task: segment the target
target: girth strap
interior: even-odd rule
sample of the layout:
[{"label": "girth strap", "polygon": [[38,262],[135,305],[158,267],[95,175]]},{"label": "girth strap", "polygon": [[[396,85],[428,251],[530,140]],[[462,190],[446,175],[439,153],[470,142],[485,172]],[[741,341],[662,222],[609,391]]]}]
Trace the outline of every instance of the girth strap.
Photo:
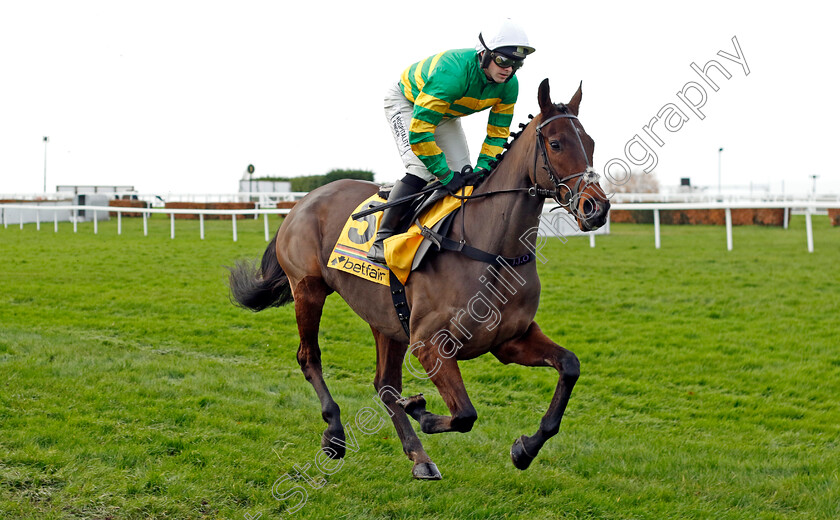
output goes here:
[{"label": "girth strap", "polygon": [[[421,230],[421,235],[434,243],[439,249],[459,252],[472,259],[494,265],[501,265],[516,266],[528,263],[535,259],[535,254],[529,253],[516,257],[504,257],[500,255],[495,255],[444,236],[425,226],[420,226],[418,221],[418,226]],[[410,339],[410,311],[404,287],[393,271],[389,271],[389,281],[393,304],[398,318],[406,334]]]},{"label": "girth strap", "polygon": [[501,265],[503,262],[510,266],[516,266],[525,264],[535,259],[534,253],[529,253],[516,257],[504,257],[500,255],[490,253],[468,245],[466,243],[453,240],[440,234],[425,226],[421,226],[421,235],[435,244],[439,250],[446,250],[459,252],[472,259],[483,262],[495,265]]},{"label": "girth strap", "polygon": [[389,275],[390,288],[392,296],[392,300],[399,320],[406,334],[410,338],[409,322],[410,316],[410,310],[405,292],[405,288],[393,271],[389,271]]}]

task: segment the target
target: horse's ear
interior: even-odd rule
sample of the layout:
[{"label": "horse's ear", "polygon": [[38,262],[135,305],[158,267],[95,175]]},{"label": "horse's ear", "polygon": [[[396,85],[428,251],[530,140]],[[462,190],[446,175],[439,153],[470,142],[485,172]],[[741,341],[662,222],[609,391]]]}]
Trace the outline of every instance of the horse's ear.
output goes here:
[{"label": "horse's ear", "polygon": [[577,116],[579,112],[579,107],[582,97],[582,80],[579,87],[571,100],[567,105],[572,113]]},{"label": "horse's ear", "polygon": [[551,102],[550,95],[549,81],[547,77],[541,83],[538,90],[538,102],[542,113],[547,114],[553,107],[553,103]]}]

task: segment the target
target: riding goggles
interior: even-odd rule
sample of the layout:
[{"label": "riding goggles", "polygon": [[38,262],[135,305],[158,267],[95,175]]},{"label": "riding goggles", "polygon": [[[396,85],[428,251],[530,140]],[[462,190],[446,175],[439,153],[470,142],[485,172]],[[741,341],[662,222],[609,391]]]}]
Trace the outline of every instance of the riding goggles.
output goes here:
[{"label": "riding goggles", "polygon": [[491,54],[491,58],[500,68],[504,68],[513,67],[514,71],[520,68],[524,65],[524,59],[516,59],[512,58],[500,53],[493,52]]}]

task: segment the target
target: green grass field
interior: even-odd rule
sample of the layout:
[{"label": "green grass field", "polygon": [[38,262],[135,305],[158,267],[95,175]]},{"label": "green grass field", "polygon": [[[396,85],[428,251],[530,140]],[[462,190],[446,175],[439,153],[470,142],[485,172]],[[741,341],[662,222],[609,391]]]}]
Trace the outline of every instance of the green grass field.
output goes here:
[{"label": "green grass field", "polygon": [[[590,250],[587,239],[549,242],[538,321],[547,334],[579,355],[583,371],[560,430],[525,473],[513,468],[507,452],[517,435],[534,433],[558,380],[554,370],[501,365],[490,355],[461,364],[466,385],[480,418],[471,432],[420,437],[445,478],[438,482],[415,482],[390,421],[376,434],[357,434],[358,447],[318,490],[299,479],[281,483],[281,493],[297,485],[308,490],[305,504],[293,514],[286,510],[301,497],[281,502],[271,494],[275,481],[314,461],[324,426],[315,393],[299,372],[295,358],[297,339],[292,306],[253,314],[229,304],[225,268],[238,258],[260,256],[265,247],[261,221],[239,222],[239,242],[232,242],[229,222],[208,221],[206,241],[198,240],[198,222],[177,222],[177,238],[170,240],[168,219],[151,219],[149,237],[143,237],[140,219],[125,219],[120,237],[114,221],[100,224],[98,236],[87,223],[74,235],[70,225],[0,229],[0,519],[295,518],[398,519],[840,519],[840,301],[840,229],[830,227],[826,217],[815,217],[815,253],[806,253],[804,217],[794,217],[790,230],[751,227],[735,228],[733,251],[727,252],[723,227],[663,226],[662,250],[653,249],[652,225],[617,225]],[[369,329],[336,295],[329,298],[321,331],[325,376],[347,422],[372,402],[375,354]],[[426,393],[431,411],[445,413],[445,407],[430,383],[405,376],[405,394]]]}]

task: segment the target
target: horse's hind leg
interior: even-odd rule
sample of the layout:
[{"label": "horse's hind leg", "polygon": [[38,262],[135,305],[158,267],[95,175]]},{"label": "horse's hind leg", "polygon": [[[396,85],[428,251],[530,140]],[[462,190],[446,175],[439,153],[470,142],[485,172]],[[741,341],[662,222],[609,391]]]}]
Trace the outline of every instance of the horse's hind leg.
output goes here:
[{"label": "horse's hind leg", "polygon": [[414,463],[412,471],[414,478],[422,479],[439,480],[441,476],[436,466],[427,455],[404,410],[397,403],[401,396],[402,386],[402,364],[407,348],[406,344],[394,341],[382,334],[376,329],[371,327],[376,341],[377,351],[377,362],[374,386],[381,401],[387,408],[406,454]]},{"label": "horse's hind leg", "polygon": [[345,453],[345,434],[340,418],[340,409],[332,397],[323,378],[320,349],[318,343],[318,331],[323,308],[326,298],[332,291],[319,277],[306,277],[297,284],[294,291],[295,312],[301,342],[297,354],[297,358],[305,378],[312,384],[320,400],[322,417],[328,425],[323,435],[321,444],[327,454],[332,458],[342,458]]},{"label": "horse's hind leg", "polygon": [[511,446],[511,458],[516,468],[523,470],[528,467],[546,441],[557,433],[573,388],[580,375],[580,365],[577,357],[571,352],[561,347],[544,335],[537,324],[533,322],[526,333],[522,337],[506,342],[492,352],[504,364],[514,363],[526,366],[552,366],[560,373],[560,378],[547,412],[543,416],[538,431],[532,436],[523,435]]}]

